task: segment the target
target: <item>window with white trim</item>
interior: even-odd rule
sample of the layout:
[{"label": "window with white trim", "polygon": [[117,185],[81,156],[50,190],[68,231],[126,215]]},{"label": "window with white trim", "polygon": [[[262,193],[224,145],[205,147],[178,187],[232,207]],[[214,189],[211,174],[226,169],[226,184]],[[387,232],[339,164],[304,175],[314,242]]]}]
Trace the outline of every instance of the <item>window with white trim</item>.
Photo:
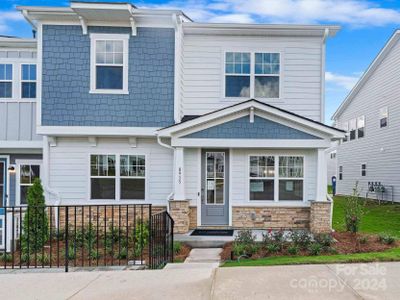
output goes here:
[{"label": "window with white trim", "polygon": [[36,98],[36,83],[37,77],[36,64],[21,64],[21,98]]},{"label": "window with white trim", "polygon": [[145,176],[146,172],[145,161],[145,155],[120,155],[120,199],[141,200],[145,200]]},{"label": "window with white trim", "polygon": [[366,164],[362,164],[361,167],[361,176],[366,176],[366,168],[367,168]]},{"label": "window with white trim", "polygon": [[365,116],[361,116],[357,118],[357,138],[361,138],[365,136]]},{"label": "window with white trim", "polygon": [[28,163],[24,163],[19,165],[19,204],[22,205],[27,205],[27,196],[29,188],[33,185],[35,179],[39,178],[40,180],[40,164],[34,163],[30,164]]},{"label": "window with white trim", "polygon": [[339,166],[339,180],[342,180],[343,178],[343,166]]},{"label": "window with white trim", "polygon": [[348,122],[344,122],[343,125],[343,130],[345,131],[346,135],[343,139],[343,142],[347,142],[349,138],[349,124]]},{"label": "window with white trim", "polygon": [[128,93],[128,49],[129,35],[111,34],[91,34],[91,65],[91,91],[101,93]]},{"label": "window with white trim", "polygon": [[250,200],[262,200],[260,201],[274,200],[275,180],[275,156],[250,156],[250,172],[249,176],[250,186]]},{"label": "window with white trim", "polygon": [[380,114],[379,120],[380,118],[380,128],[387,127],[388,123],[388,107],[382,107],[379,111],[379,116]]},{"label": "window with white trim", "polygon": [[349,122],[349,129],[350,137],[349,135],[350,141],[356,139],[356,135],[357,123],[356,119],[351,119]]},{"label": "window with white trim", "polygon": [[225,97],[260,98],[276,99],[280,97],[280,78],[281,62],[280,53],[258,52],[225,52]]},{"label": "window with white trim", "polygon": [[12,98],[12,89],[13,65],[11,64],[0,64],[0,98]]},{"label": "window with white trim", "polygon": [[296,200],[303,200],[304,171],[304,158],[300,156],[279,156],[279,201]]},{"label": "window with white trim", "polygon": [[91,163],[91,194],[89,198],[99,200],[109,200],[116,199],[116,155],[91,155],[90,161]]}]

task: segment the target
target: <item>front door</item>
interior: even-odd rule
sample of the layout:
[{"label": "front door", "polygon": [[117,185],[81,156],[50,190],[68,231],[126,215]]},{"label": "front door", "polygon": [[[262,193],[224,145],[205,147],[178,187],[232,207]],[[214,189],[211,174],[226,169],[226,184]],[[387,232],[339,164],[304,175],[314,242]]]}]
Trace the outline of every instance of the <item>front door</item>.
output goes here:
[{"label": "front door", "polygon": [[202,149],[201,170],[202,185],[201,206],[201,225],[229,225],[229,150],[208,150]]}]

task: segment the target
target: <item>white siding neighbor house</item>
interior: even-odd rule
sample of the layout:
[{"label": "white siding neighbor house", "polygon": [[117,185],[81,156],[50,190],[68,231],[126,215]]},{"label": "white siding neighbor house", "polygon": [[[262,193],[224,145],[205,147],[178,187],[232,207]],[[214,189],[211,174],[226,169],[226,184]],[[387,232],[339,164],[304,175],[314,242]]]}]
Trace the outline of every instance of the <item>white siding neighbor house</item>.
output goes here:
[{"label": "white siding neighbor house", "polygon": [[[378,193],[379,199],[400,201],[400,176],[398,171],[400,167],[399,151],[400,106],[398,97],[400,89],[400,31],[396,31],[363,75],[333,116],[336,126],[347,131],[349,136],[337,148],[337,171],[338,175],[337,190],[338,194],[351,194],[357,181],[359,189],[364,197],[369,190],[369,183],[378,184],[385,186],[383,195]],[[374,193],[369,193],[369,197],[374,198],[378,195]]]},{"label": "white siding neighbor house", "polygon": [[331,230],[331,203],[327,197],[327,167],[325,151],[333,141],[342,139],[345,135],[344,130],[324,125],[324,84],[326,39],[336,34],[339,26],[240,24],[206,24],[194,22],[179,10],[141,9],[129,4],[72,2],[69,7],[18,7],[38,32],[38,89],[37,132],[44,137],[43,162],[43,184],[52,194],[47,195],[47,203],[67,205],[82,204],[147,204],[168,209],[174,219],[176,232],[186,232],[197,227],[218,226],[224,228],[306,228],[318,233]]}]

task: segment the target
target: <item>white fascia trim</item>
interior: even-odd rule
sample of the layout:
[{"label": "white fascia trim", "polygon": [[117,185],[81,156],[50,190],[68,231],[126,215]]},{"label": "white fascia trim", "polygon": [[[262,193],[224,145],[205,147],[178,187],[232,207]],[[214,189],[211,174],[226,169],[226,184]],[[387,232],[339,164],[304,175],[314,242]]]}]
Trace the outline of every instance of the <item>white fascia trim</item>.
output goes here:
[{"label": "white fascia trim", "polygon": [[314,129],[326,134],[333,136],[333,138],[344,138],[345,133],[335,129],[327,127],[321,124],[316,123],[302,118],[298,116],[287,113],[273,107],[267,106],[255,101],[247,101],[247,102],[223,109],[209,114],[204,115],[192,120],[184,122],[184,123],[158,130],[160,131],[157,133],[161,136],[166,136],[168,137],[180,131],[209,122],[215,119],[221,118],[225,116],[239,112],[243,110],[247,110],[247,114],[249,108],[254,107],[262,112],[266,112],[288,120]]},{"label": "white fascia trim", "polygon": [[37,129],[37,133],[42,135],[59,136],[119,136],[123,137],[128,136],[146,136],[151,137],[156,136],[156,132],[160,127],[118,127],[86,126],[38,126]]},{"label": "white fascia trim", "polygon": [[171,138],[171,146],[176,147],[197,147],[222,148],[220,147],[229,148],[272,148],[277,149],[288,148],[299,149],[322,148],[330,148],[330,141],[326,140],[303,140],[299,139],[295,140],[279,139],[216,139],[194,138]]},{"label": "white fascia trim", "polygon": [[43,147],[43,143],[40,139],[39,141],[1,141],[0,144],[0,149],[4,149],[4,148],[8,149],[12,148],[23,149],[40,149]]},{"label": "white fascia trim", "polygon": [[182,21],[178,15],[174,14],[173,17],[173,21],[175,24],[175,49],[174,78],[174,117],[175,123],[179,123],[181,120],[181,69],[183,57],[182,56],[182,44],[183,38]]},{"label": "white fascia trim", "polygon": [[337,120],[344,110],[350,103],[352,100],[358,93],[374,72],[380,65],[383,60],[389,53],[394,46],[400,38],[400,30],[396,30],[392,36],[389,40],[381,50],[376,57],[372,62],[353,88],[342,103],[340,105],[333,115],[332,114],[331,120]]}]

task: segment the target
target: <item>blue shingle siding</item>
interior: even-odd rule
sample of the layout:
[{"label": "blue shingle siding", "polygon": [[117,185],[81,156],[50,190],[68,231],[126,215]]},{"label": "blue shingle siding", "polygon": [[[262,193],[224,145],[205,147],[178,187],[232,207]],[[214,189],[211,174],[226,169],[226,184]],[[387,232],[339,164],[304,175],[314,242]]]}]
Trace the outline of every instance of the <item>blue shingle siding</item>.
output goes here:
[{"label": "blue shingle siding", "polygon": [[130,36],[129,43],[129,58],[128,95],[102,94],[89,94],[90,86],[90,33],[124,33],[131,34],[131,29],[122,27],[89,27],[87,35],[83,35],[81,26],[43,25],[43,64],[42,87],[42,125],[49,126],[115,126],[162,127],[174,124],[174,29],[166,28],[137,28],[137,36]]},{"label": "blue shingle siding", "polygon": [[235,139],[320,139],[318,137],[290,127],[256,116],[254,118],[254,123],[250,123],[249,116],[246,116],[212,127],[184,136],[184,138],[212,138]]}]

